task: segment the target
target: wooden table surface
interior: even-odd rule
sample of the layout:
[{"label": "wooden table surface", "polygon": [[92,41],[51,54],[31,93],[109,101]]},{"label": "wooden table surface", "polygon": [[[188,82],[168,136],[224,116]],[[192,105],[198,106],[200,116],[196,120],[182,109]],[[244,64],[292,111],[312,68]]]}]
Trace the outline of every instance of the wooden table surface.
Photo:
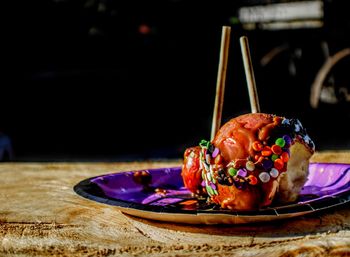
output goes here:
[{"label": "wooden table surface", "polygon": [[[164,162],[95,163],[0,163],[0,256],[163,256],[350,256],[350,213],[349,204],[323,212],[288,220],[264,224],[213,226],[198,225],[194,226],[164,223],[137,218],[121,214],[115,207],[95,202],[81,197],[73,191],[73,186],[82,180],[94,176],[114,172],[140,169],[177,166],[181,164],[180,160]],[[313,157],[312,161],[350,162],[350,151],[340,152],[318,152]]]}]

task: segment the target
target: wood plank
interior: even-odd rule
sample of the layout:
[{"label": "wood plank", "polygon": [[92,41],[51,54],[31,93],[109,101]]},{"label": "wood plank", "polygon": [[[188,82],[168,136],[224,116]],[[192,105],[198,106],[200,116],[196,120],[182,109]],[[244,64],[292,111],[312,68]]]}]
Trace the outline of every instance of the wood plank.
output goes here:
[{"label": "wood plank", "polygon": [[[290,256],[307,253],[307,256],[320,256],[350,254],[350,214],[348,205],[325,212],[288,220],[266,224],[231,226],[194,226],[156,222],[124,215],[111,206],[94,202],[78,196],[73,190],[74,185],[86,178],[107,173],[139,169],[176,166],[181,164],[180,159],[169,162],[107,163],[4,163],[0,165],[0,256],[116,256],[141,256],[145,255],[160,256],[242,256]],[[329,152],[314,154],[313,161],[349,162],[350,152]]]}]

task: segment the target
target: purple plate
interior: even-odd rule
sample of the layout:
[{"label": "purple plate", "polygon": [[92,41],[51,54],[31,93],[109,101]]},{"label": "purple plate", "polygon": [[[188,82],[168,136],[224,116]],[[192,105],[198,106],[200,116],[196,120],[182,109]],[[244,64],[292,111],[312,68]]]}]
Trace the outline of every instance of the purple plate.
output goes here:
[{"label": "purple plate", "polygon": [[108,174],[86,179],[77,184],[74,188],[76,193],[91,200],[115,206],[124,213],[144,218],[172,222],[195,224],[235,224],[270,221],[295,217],[341,205],[350,201],[350,164],[322,163],[311,163],[309,167],[310,172],[307,182],[303,188],[297,202],[287,205],[273,206],[256,211],[240,211],[222,210],[218,206],[207,204],[205,200],[194,198],[184,186],[181,176],[181,167],[140,170],[118,173]]}]

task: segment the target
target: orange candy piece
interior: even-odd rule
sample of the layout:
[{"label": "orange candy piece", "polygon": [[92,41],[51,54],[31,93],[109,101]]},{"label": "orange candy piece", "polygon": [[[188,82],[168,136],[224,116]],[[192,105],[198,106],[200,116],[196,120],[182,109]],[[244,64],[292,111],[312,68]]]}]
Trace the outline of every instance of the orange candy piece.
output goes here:
[{"label": "orange candy piece", "polygon": [[284,165],[284,163],[282,159],[276,159],[274,162],[274,167],[279,171],[281,171],[283,169]]},{"label": "orange candy piece", "polygon": [[252,145],[253,150],[257,151],[261,151],[263,148],[263,144],[259,141],[254,141]]},{"label": "orange candy piece", "polygon": [[251,175],[248,176],[249,182],[249,184],[254,185],[256,185],[258,182],[257,178],[255,176]]},{"label": "orange candy piece", "polygon": [[216,164],[221,164],[222,162],[222,158],[220,154],[219,154],[215,157],[214,162]]},{"label": "orange candy piece", "polygon": [[284,162],[286,162],[284,163],[288,162],[289,158],[289,154],[287,152],[283,152],[280,157],[283,161]]},{"label": "orange candy piece", "polygon": [[270,156],[272,153],[271,148],[268,146],[264,146],[261,152],[262,156]]},{"label": "orange candy piece", "polygon": [[272,152],[275,154],[280,155],[282,152],[282,148],[279,146],[274,144],[271,148]]}]

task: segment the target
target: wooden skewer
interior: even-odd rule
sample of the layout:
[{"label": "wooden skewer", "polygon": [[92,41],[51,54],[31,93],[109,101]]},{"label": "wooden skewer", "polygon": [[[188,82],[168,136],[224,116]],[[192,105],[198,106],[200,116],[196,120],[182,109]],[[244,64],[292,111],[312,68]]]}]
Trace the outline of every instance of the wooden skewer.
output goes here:
[{"label": "wooden skewer", "polygon": [[212,123],[211,135],[211,139],[214,139],[215,136],[220,127],[221,124],[222,110],[224,98],[226,75],[228,59],[228,56],[230,40],[231,27],[227,26],[223,26],[222,29],[221,46],[220,51],[220,55],[218,71],[216,89],[216,93],[214,107]]},{"label": "wooden skewer", "polygon": [[249,95],[250,100],[251,110],[252,113],[256,113],[260,112],[260,109],[258,95],[255,80],[252,62],[251,59],[249,47],[248,43],[248,39],[246,36],[242,36],[240,39],[241,50],[244,64],[245,72],[247,83]]}]

